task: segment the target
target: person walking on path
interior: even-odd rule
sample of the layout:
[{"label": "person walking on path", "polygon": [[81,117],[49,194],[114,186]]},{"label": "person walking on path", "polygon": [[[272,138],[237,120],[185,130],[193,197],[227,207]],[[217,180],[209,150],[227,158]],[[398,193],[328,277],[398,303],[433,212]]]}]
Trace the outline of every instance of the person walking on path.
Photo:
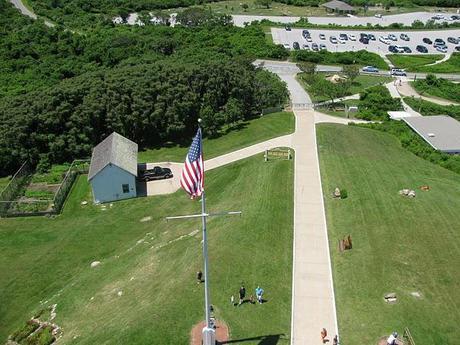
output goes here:
[{"label": "person walking on path", "polygon": [[327,338],[327,331],[324,327],[321,331],[320,336],[321,334],[321,340],[323,344],[327,343],[329,340]]},{"label": "person walking on path", "polygon": [[200,269],[197,273],[196,277],[197,279],[197,284],[203,283],[202,282],[202,272]]},{"label": "person walking on path", "polygon": [[232,305],[235,306],[234,299],[234,295],[231,295],[231,296],[230,300]]},{"label": "person walking on path", "polygon": [[243,284],[242,284],[239,290],[239,305],[241,305],[244,301],[245,296],[246,292],[246,290]]},{"label": "person walking on path", "polygon": [[259,304],[262,304],[263,302],[262,295],[263,297],[264,290],[258,286],[257,287],[255,291]]}]

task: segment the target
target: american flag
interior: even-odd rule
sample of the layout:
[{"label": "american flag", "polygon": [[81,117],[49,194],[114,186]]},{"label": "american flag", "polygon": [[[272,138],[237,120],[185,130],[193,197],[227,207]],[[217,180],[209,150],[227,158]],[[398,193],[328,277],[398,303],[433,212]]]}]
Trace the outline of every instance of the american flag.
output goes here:
[{"label": "american flag", "polygon": [[204,189],[204,169],[202,149],[202,140],[201,129],[199,128],[196,135],[193,140],[192,144],[186,157],[185,164],[181,174],[180,183],[183,189],[193,198],[197,197],[201,195]]}]

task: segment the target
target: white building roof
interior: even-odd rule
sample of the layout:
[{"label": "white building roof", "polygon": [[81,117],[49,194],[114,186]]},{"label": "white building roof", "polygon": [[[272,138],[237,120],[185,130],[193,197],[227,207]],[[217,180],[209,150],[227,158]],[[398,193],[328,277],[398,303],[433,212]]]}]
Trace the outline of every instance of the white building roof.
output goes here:
[{"label": "white building roof", "polygon": [[403,118],[410,117],[414,116],[412,114],[405,111],[388,111],[388,113],[389,117],[393,120],[398,120],[398,121],[402,119]]},{"label": "white building roof", "polygon": [[438,116],[420,116],[402,118],[404,122],[405,122],[430,145],[437,150],[448,153],[460,153],[460,122],[451,117],[443,115]]}]

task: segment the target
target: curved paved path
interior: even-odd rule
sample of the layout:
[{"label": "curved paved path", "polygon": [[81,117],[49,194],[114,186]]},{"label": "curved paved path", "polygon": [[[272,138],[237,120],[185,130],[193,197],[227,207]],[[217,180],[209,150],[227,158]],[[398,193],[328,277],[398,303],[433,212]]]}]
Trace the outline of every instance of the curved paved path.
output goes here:
[{"label": "curved paved path", "polygon": [[413,96],[436,104],[445,106],[452,105],[460,105],[460,104],[455,102],[443,99],[430,96],[427,96],[421,95],[411,86],[409,81],[407,80],[402,80],[402,84],[396,86],[399,93],[400,94],[404,96]]},{"label": "curved paved path", "polygon": [[[24,15],[36,20],[38,18],[36,14],[25,6],[24,3],[20,0],[10,0],[11,3]],[[46,20],[44,20],[45,25],[49,27],[53,27],[56,26],[52,23]]]}]

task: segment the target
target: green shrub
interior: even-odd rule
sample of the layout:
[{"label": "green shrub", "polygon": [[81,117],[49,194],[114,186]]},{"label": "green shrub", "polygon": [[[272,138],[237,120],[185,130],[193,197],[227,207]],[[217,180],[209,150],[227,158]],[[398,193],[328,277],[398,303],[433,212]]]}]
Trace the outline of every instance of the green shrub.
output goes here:
[{"label": "green shrub", "polygon": [[405,97],[404,100],[408,105],[416,111],[420,112],[423,116],[438,115],[447,115],[452,117],[460,121],[460,106],[451,105],[445,106],[440,105],[427,101],[418,98],[410,97]]},{"label": "green shrub", "polygon": [[345,189],[341,189],[341,191],[340,198],[342,199],[346,199],[348,196],[347,190]]},{"label": "green shrub", "polygon": [[39,326],[38,324],[33,322],[30,320],[25,323],[23,327],[15,332],[10,336],[11,339],[19,343],[20,342],[26,338],[38,328]]},{"label": "green shrub", "polygon": [[53,330],[51,326],[47,326],[42,329],[41,330],[25,340],[23,344],[26,345],[49,345],[54,342],[55,338],[52,334],[52,330]]}]

